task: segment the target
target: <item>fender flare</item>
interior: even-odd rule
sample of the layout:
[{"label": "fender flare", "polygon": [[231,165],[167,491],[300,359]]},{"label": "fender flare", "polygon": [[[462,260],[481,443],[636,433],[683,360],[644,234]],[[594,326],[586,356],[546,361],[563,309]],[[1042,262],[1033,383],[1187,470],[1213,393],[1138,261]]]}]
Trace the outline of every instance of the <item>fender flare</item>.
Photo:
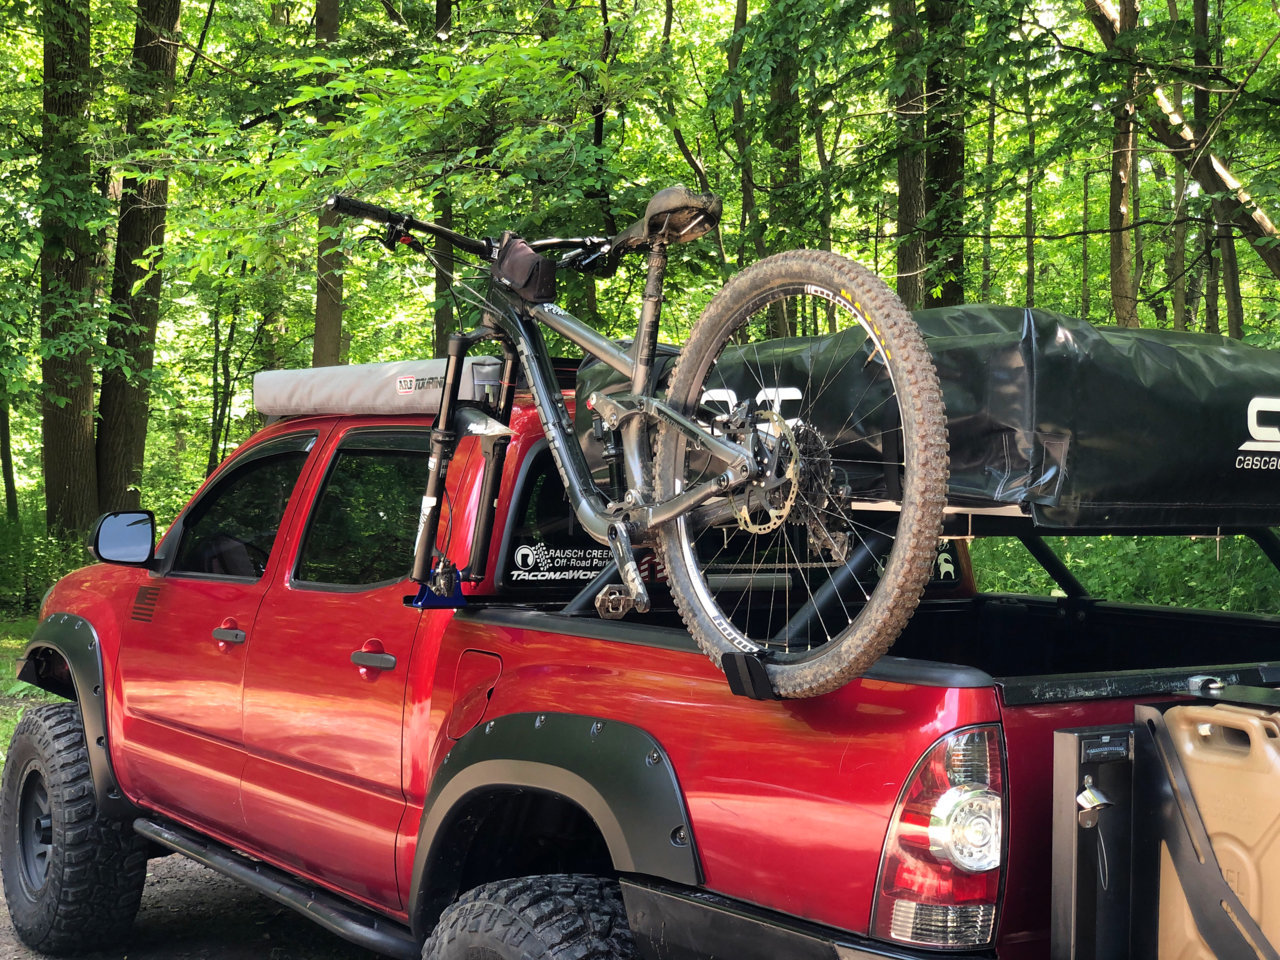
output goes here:
[{"label": "fender flare", "polygon": [[423,914],[447,883],[444,877],[433,882],[430,873],[448,842],[452,815],[478,794],[495,789],[537,790],[557,795],[579,806],[594,821],[604,839],[615,868],[620,872],[641,874],[691,886],[703,881],[687,809],[672,763],[660,744],[644,730],[626,723],[587,716],[547,712],[510,714],[481,724],[455,743],[431,782],[418,838],[410,896],[415,933],[423,922]]},{"label": "fender flare", "polygon": [[[59,613],[48,617],[37,626],[18,664],[18,679],[77,702],[80,710],[98,812],[103,818],[131,820],[139,814],[138,808],[126,799],[115,776],[108,749],[106,706],[101,648],[97,632],[89,621],[75,614]],[[67,665],[70,683],[50,669],[47,651],[51,651]]]}]

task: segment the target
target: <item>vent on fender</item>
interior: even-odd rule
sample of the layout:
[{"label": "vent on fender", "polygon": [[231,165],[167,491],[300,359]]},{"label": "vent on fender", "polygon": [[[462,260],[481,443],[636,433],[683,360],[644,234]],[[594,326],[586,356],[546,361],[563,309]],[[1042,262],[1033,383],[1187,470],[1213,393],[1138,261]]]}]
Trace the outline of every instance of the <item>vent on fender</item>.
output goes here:
[{"label": "vent on fender", "polygon": [[155,613],[160,593],[160,586],[143,586],[138,589],[130,616],[133,620],[147,623],[151,622]]}]

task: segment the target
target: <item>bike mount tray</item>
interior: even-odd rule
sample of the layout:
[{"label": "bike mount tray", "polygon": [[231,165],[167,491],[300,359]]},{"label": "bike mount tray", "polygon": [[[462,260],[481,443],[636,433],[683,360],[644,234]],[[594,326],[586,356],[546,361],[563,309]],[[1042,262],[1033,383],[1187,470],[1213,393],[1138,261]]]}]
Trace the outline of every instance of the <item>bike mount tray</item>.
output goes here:
[{"label": "bike mount tray", "polygon": [[1052,956],[1053,960],[1166,960],[1280,960],[1280,808],[1280,688],[1280,668],[1250,667],[1248,677],[1191,679],[1193,699],[1136,707],[1134,724],[1055,731],[1054,750]]}]

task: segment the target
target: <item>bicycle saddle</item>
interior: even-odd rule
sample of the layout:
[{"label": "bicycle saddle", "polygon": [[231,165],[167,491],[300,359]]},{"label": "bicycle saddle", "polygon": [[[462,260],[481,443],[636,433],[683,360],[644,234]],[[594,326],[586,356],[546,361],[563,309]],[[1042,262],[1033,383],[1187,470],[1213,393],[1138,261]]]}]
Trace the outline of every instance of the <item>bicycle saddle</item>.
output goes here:
[{"label": "bicycle saddle", "polygon": [[647,248],[655,241],[674,243],[694,240],[713,229],[720,220],[723,204],[722,199],[713,194],[696,194],[681,184],[661,190],[653,196],[647,205],[644,216],[611,240],[611,252],[616,255]]}]

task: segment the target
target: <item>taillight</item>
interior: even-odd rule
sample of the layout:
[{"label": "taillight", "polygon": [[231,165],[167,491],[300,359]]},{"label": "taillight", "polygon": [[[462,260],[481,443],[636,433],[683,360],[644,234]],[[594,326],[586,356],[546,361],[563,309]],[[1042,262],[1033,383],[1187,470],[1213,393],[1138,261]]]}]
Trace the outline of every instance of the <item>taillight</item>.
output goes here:
[{"label": "taillight", "polygon": [[942,739],[923,756],[900,795],[885,844],[872,920],[873,936],[935,948],[964,948],[988,944],[994,936],[1003,851],[1002,813],[1004,804],[1002,744],[998,725],[965,728]]}]

